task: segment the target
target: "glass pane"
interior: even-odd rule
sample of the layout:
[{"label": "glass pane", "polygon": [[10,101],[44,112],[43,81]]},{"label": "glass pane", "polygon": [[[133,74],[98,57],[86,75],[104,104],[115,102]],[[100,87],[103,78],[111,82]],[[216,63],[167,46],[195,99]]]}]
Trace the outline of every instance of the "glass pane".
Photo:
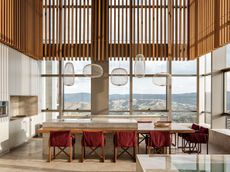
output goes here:
[{"label": "glass pane", "polygon": [[230,113],[230,72],[227,72],[225,75],[225,79],[226,77],[225,81],[226,85],[225,86],[226,90],[225,91],[225,107],[226,105],[225,109],[227,113]]},{"label": "glass pane", "polygon": [[227,63],[226,61],[226,67],[230,67],[230,44],[228,44],[226,50],[227,48],[227,56],[226,54],[227,58],[226,56]]},{"label": "glass pane", "polygon": [[130,83],[129,78],[127,84],[123,86],[116,86],[111,83],[111,78],[110,76],[109,83],[109,111],[116,111],[129,110],[129,94],[130,86],[129,88]]},{"label": "glass pane", "polygon": [[191,61],[172,61],[172,74],[194,74],[198,73],[196,72],[197,68],[196,69],[197,63],[197,61],[195,60]]},{"label": "glass pane", "polygon": [[83,69],[85,65],[90,64],[91,64],[91,63],[90,59],[89,61],[79,61],[75,60],[77,61],[64,61],[64,63],[63,68],[67,62],[69,62],[73,63],[74,67],[75,74],[83,74]]},{"label": "glass pane", "polygon": [[197,93],[196,86],[196,77],[172,77],[172,110],[175,111],[192,111],[196,110]]},{"label": "glass pane", "polygon": [[43,95],[43,108],[49,110],[57,110],[58,108],[59,103],[58,94],[58,88],[59,90],[58,81],[58,77],[44,77],[42,78],[43,80],[43,90],[44,88]]},{"label": "glass pane", "polygon": [[197,121],[197,113],[195,112],[173,112],[172,116],[173,120],[173,122],[182,123],[196,123]]},{"label": "glass pane", "polygon": [[126,69],[129,74],[130,68],[129,70],[130,66],[130,61],[128,60],[120,61],[122,60],[116,61],[118,60],[110,60],[109,63],[109,72],[111,75],[112,70],[116,68],[122,68]]},{"label": "glass pane", "polygon": [[133,109],[136,110],[166,110],[166,86],[158,86],[154,85],[152,81],[152,77],[138,78],[134,77],[133,80]]},{"label": "glass pane", "polygon": [[64,109],[79,110],[90,110],[91,108],[91,80],[90,78],[80,77],[76,77],[75,80],[75,84],[72,86],[64,86]]},{"label": "glass pane", "polygon": [[[146,60],[145,63],[145,74],[151,74],[162,73],[166,73],[167,71],[167,61],[154,61]],[[134,72],[134,61],[133,63],[133,74]]]},{"label": "glass pane", "polygon": [[206,73],[210,73],[211,71],[211,53],[209,53],[204,56],[206,56],[205,60],[206,58],[205,63],[205,67]]},{"label": "glass pane", "polygon": [[211,113],[206,112],[205,115],[205,123],[207,124],[211,124]]},{"label": "glass pane", "polygon": [[206,76],[205,79],[204,88],[205,86],[205,112],[211,112],[211,76]]},{"label": "glass pane", "polygon": [[62,114],[66,117],[90,117],[91,113],[92,112],[65,112]]}]

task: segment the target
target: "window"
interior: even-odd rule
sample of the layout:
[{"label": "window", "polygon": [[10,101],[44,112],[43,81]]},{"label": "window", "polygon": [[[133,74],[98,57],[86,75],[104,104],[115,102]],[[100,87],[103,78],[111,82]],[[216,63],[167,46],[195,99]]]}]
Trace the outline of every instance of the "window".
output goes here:
[{"label": "window", "polygon": [[173,61],[172,64],[172,115],[173,121],[183,123],[190,123],[197,122],[197,78],[196,74],[197,69],[196,65],[197,61],[195,60],[193,61]]},{"label": "window", "polygon": [[200,80],[201,86],[200,93],[202,98],[200,102],[201,104],[202,113],[200,114],[202,115],[200,119],[201,119],[201,123],[202,121],[207,124],[211,124],[211,53],[208,54],[201,57],[200,58]]},{"label": "window", "polygon": [[[109,80],[109,108],[110,114],[128,114],[130,105],[129,103],[130,103],[130,81],[128,78],[128,82],[126,85],[122,86],[117,86],[112,84],[111,81],[111,75],[110,74]],[[113,60],[109,61],[109,74],[116,68],[122,68],[126,69],[129,74],[130,69],[129,71],[130,66],[129,63],[130,63],[129,60],[122,61],[118,61]]]},{"label": "window", "polygon": [[[64,116],[74,116],[85,115],[90,114],[91,108],[91,79],[83,76],[82,71],[84,66],[91,63],[90,61],[71,61],[74,65],[75,78],[75,82],[73,86],[67,86],[63,85],[63,106]],[[59,91],[58,82],[58,75],[59,71],[58,70],[59,66],[57,61],[44,61],[46,62],[42,62],[42,66],[43,88],[44,98],[43,103],[43,109],[47,112],[54,112],[58,110],[59,103],[59,99],[58,95]],[[62,65],[63,67],[63,72],[65,64],[69,61],[64,61]],[[63,76],[64,78],[64,73]]]}]

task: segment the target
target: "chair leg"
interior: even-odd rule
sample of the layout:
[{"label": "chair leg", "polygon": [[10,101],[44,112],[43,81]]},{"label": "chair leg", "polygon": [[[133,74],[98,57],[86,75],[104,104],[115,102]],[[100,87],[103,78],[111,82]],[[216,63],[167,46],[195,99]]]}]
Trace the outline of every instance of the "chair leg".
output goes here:
[{"label": "chair leg", "polygon": [[72,162],[73,154],[73,149],[72,144],[69,148],[69,162]]},{"label": "chair leg", "polygon": [[117,160],[117,147],[114,146],[114,162],[118,161]]},{"label": "chair leg", "polygon": [[73,145],[73,156],[72,156],[74,160],[75,158],[75,145]]},{"label": "chair leg", "polygon": [[208,155],[208,150],[209,146],[208,145],[208,141],[206,145],[206,151]]},{"label": "chair leg", "polygon": [[55,154],[56,156],[55,149],[55,145],[53,148],[53,159],[57,158],[56,157]]},{"label": "chair leg", "polygon": [[51,162],[51,155],[52,157],[51,152],[51,147],[49,145],[48,150],[48,162]]},{"label": "chair leg", "polygon": [[133,157],[135,163],[136,161],[136,146],[134,146],[133,149]]},{"label": "chair leg", "polygon": [[151,147],[149,146],[147,146],[147,153],[150,154],[151,154]]},{"label": "chair leg", "polygon": [[105,160],[105,156],[104,147],[100,148],[102,149],[102,162],[106,161]]},{"label": "chair leg", "polygon": [[85,147],[83,145],[81,148],[81,162],[83,162],[85,157]]}]

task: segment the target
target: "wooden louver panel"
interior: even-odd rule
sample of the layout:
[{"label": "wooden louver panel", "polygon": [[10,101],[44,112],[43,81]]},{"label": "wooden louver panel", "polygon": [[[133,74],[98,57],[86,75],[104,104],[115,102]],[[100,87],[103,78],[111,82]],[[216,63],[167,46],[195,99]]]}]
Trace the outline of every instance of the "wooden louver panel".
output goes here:
[{"label": "wooden louver panel", "polygon": [[187,42],[188,4],[188,0],[105,0],[64,0],[44,0],[43,6],[44,18],[44,37],[43,41],[44,57],[49,60],[62,58],[67,59],[86,59],[90,58],[96,61],[106,61],[110,58],[115,58],[124,59],[134,57],[141,52],[146,58],[153,59],[160,59],[165,60],[169,58],[178,60],[187,58]]},{"label": "wooden louver panel", "polygon": [[42,1],[40,0],[0,0],[0,42],[9,46],[35,59],[42,59],[43,54],[42,53]]},{"label": "wooden louver panel", "polygon": [[189,7],[189,11],[190,15],[189,16],[189,58],[194,59],[210,52],[217,48],[221,47],[230,42],[230,4],[229,0],[207,0],[203,1],[199,0],[190,0]]}]

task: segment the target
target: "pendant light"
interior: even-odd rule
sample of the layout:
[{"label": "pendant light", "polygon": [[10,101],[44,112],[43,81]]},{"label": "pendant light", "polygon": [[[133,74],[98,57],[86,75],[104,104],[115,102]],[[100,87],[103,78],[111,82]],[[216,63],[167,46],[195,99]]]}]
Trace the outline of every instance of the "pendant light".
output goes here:
[{"label": "pendant light", "polygon": [[73,63],[69,62],[67,62],[64,67],[64,75],[68,75],[69,76],[64,76],[64,78],[63,82],[65,86],[73,86],[75,82],[74,67]]}]

